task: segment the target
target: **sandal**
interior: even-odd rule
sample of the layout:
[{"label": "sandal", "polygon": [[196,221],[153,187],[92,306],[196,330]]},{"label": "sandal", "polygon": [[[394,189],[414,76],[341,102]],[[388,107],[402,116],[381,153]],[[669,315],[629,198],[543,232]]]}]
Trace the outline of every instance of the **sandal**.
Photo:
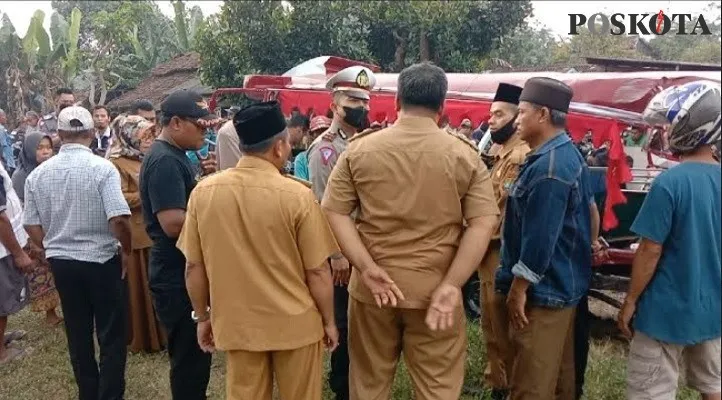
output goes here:
[{"label": "sandal", "polygon": [[4,336],[4,345],[6,346],[10,344],[12,342],[22,340],[27,334],[27,332],[23,330],[17,330],[6,333]]},{"label": "sandal", "polygon": [[25,350],[13,347],[7,347],[6,350],[4,359],[0,359],[0,367],[14,360],[20,359],[27,354]]}]

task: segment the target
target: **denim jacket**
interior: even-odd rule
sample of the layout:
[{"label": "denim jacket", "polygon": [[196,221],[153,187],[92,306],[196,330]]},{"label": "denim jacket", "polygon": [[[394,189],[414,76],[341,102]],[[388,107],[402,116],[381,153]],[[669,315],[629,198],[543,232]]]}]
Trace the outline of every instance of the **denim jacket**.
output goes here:
[{"label": "denim jacket", "polygon": [[496,290],[507,295],[515,275],[531,283],[528,292],[528,304],[543,307],[562,308],[575,305],[588,290],[591,276],[591,206],[594,200],[591,194],[589,171],[582,157],[567,135],[562,132],[530,154],[521,168],[517,181],[511,186],[506,210],[502,241],[501,264],[496,276]]}]

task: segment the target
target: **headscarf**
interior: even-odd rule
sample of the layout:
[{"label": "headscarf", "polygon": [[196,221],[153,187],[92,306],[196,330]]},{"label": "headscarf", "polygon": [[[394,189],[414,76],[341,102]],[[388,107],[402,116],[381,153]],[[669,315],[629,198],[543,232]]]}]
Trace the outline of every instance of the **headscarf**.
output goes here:
[{"label": "headscarf", "polygon": [[21,201],[24,201],[24,190],[25,182],[30,173],[39,165],[36,154],[38,146],[43,139],[46,138],[52,142],[52,138],[48,135],[37,131],[33,131],[25,135],[22,148],[18,158],[18,167],[14,172],[12,176],[12,181],[13,187],[18,196]]},{"label": "headscarf", "polygon": [[154,124],[139,116],[129,116],[122,114],[113,121],[111,126],[112,136],[112,143],[110,148],[107,153],[106,158],[110,159],[124,157],[137,160],[141,160],[143,156],[140,147],[142,140],[148,135],[154,135]]}]

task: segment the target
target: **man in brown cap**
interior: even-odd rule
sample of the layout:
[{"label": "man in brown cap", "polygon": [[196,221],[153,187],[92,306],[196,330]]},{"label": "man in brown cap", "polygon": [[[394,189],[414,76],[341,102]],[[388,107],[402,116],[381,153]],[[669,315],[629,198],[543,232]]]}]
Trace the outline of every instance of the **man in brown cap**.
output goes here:
[{"label": "man in brown cap", "polygon": [[[478,267],[498,219],[498,211],[488,171],[479,158],[474,143],[460,135],[451,136],[437,126],[442,113],[448,84],[443,69],[423,62],[408,68],[399,74],[397,98],[398,119],[393,126],[371,134],[359,134],[352,138],[346,151],[341,154],[329,179],[322,203],[345,255],[354,266],[349,289],[350,398],[354,400],[389,399],[395,372],[402,353],[414,387],[415,398],[419,400],[439,400],[458,399],[463,385],[466,349],[465,314],[461,302],[461,287]],[[356,220],[350,216],[356,209],[360,210]]]},{"label": "man in brown cap", "polygon": [[324,346],[331,351],[338,345],[338,332],[334,321],[333,286],[327,258],[340,251],[316,198],[310,188],[280,173],[291,151],[286,122],[278,103],[274,101],[251,106],[238,112],[233,120],[243,154],[236,167],[206,178],[197,185],[190,197],[186,220],[177,244],[186,257],[186,283],[193,306],[193,316],[198,325],[198,343],[204,351],[211,352],[216,348],[227,352],[226,398],[230,400],[271,400],[275,377],[281,400],[321,400]]},{"label": "man in brown cap", "polygon": [[589,183],[589,172],[581,155],[565,132],[566,117],[573,94],[571,89],[562,82],[548,78],[533,78],[527,81],[521,94],[516,126],[521,139],[527,142],[532,150],[520,170],[518,178],[509,188],[502,235],[504,244],[495,283],[498,292],[493,303],[499,315],[507,317],[501,325],[509,328],[501,333],[512,341],[512,351],[504,364],[511,367],[510,396],[512,400],[550,399],[575,400],[573,325],[576,305],[588,290],[591,273],[592,220],[596,210]]},{"label": "man in brown cap", "polygon": [[512,366],[504,364],[505,355],[509,353],[510,344],[506,336],[499,336],[499,332],[505,329],[499,325],[506,319],[495,315],[494,301],[494,281],[496,270],[499,265],[501,244],[501,228],[509,189],[518,176],[519,169],[530,149],[526,143],[516,131],[515,122],[518,111],[519,97],[522,91],[521,87],[504,83],[500,83],[490,109],[489,128],[491,139],[496,147],[491,177],[497,202],[502,216],[496,227],[492,240],[480,266],[479,272],[481,284],[481,305],[482,309],[481,324],[486,344],[487,363],[484,373],[486,383],[492,390],[492,399],[504,399],[508,388],[508,374]]}]

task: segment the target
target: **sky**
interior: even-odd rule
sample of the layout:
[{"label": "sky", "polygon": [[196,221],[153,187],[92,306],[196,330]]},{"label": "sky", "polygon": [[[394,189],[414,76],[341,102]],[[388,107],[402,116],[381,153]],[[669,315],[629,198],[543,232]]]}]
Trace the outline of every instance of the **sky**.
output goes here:
[{"label": "sky", "polygon": [[[602,12],[607,14],[618,13],[628,14],[633,13],[658,12],[660,8],[667,14],[679,13],[700,14],[712,0],[700,1],[672,0],[647,1],[531,1],[534,8],[534,16],[531,22],[540,24],[551,30],[553,34],[564,37],[568,36],[569,24],[569,13],[578,13],[589,16],[597,12]],[[39,9],[44,11],[46,15],[45,21],[46,29],[49,25],[52,9],[50,1],[0,1],[0,10],[8,15],[20,36],[24,35],[30,20],[35,10]],[[205,16],[219,11],[223,1],[186,1],[186,7],[200,6]],[[169,1],[156,1],[162,12],[169,16],[173,17],[173,7]],[[706,20],[710,22],[719,16],[712,16]]]}]

